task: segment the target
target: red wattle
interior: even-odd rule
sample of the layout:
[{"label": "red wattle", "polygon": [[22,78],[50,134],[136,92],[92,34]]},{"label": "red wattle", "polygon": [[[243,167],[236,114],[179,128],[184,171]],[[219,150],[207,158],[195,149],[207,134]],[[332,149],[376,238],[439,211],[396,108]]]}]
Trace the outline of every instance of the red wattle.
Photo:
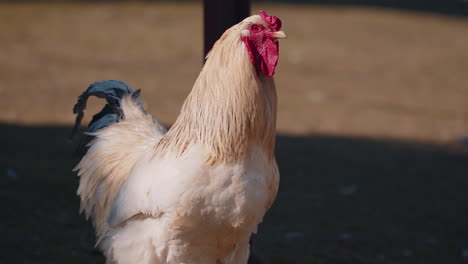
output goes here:
[{"label": "red wattle", "polygon": [[260,54],[260,66],[262,71],[265,75],[269,77],[274,75],[275,71],[275,68],[278,62],[279,48],[277,41],[274,40],[270,38],[267,38],[262,46],[263,46],[264,50]]},{"label": "red wattle", "polygon": [[275,72],[275,68],[278,62],[279,52],[279,46],[277,41],[273,39],[269,38],[265,38],[259,41],[254,41],[247,37],[243,37],[243,40],[246,46],[249,55],[252,62],[256,66],[257,71],[261,71],[264,75],[269,77],[273,76]]}]

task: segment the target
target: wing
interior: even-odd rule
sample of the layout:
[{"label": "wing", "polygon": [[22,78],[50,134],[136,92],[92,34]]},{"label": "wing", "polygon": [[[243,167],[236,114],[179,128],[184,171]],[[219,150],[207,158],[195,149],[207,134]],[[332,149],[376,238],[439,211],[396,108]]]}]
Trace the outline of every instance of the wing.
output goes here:
[{"label": "wing", "polygon": [[95,226],[99,244],[104,237],[108,230],[107,219],[113,202],[122,184],[128,176],[135,163],[146,150],[155,146],[166,132],[165,128],[142,108],[139,90],[135,91],[126,84],[119,81],[104,81],[92,84],[80,97],[73,111],[78,114],[74,131],[75,134],[82,118],[87,98],[91,95],[106,99],[108,103],[101,112],[95,115],[81,141],[80,146],[85,154],[75,169],[80,177],[80,184],[77,192],[81,200],[81,211],[84,211],[87,217],[91,217]]},{"label": "wing", "polygon": [[194,209],[192,204],[196,199],[191,199],[195,196],[202,192],[207,183],[205,182],[207,178],[203,176],[208,174],[208,167],[204,165],[208,157],[203,146],[192,146],[183,155],[179,157],[174,153],[154,151],[154,149],[146,151],[136,163],[115,199],[108,220],[108,224],[112,227],[116,227],[137,216],[157,218],[163,214],[176,211],[182,215],[188,210]]}]

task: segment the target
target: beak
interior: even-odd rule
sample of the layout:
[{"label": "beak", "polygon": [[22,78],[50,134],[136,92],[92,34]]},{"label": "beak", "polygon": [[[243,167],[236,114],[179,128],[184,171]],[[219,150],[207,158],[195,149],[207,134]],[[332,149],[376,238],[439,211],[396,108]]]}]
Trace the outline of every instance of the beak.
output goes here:
[{"label": "beak", "polygon": [[287,38],[286,34],[282,31],[277,31],[271,34],[273,35],[270,35],[274,38],[279,39],[285,39]]}]

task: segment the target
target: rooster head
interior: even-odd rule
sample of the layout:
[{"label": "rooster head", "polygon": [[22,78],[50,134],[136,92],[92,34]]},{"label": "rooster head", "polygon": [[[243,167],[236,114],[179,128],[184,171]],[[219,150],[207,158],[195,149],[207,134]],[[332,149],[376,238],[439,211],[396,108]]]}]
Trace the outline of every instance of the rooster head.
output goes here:
[{"label": "rooster head", "polygon": [[243,42],[244,42],[251,60],[258,72],[262,72],[267,77],[273,76],[278,61],[279,53],[279,46],[278,39],[282,39],[286,38],[286,34],[282,31],[280,31],[281,27],[281,21],[278,17],[269,15],[261,10],[259,15],[255,15],[247,18],[243,21],[244,27],[241,32]]}]

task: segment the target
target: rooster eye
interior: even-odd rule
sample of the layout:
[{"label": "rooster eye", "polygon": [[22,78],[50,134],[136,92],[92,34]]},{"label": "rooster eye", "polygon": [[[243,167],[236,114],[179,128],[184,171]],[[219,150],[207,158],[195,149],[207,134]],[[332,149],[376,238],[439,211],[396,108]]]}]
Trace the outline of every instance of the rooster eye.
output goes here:
[{"label": "rooster eye", "polygon": [[261,25],[254,24],[253,26],[252,24],[251,30],[254,32],[261,32],[259,31],[263,30],[264,27]]}]

